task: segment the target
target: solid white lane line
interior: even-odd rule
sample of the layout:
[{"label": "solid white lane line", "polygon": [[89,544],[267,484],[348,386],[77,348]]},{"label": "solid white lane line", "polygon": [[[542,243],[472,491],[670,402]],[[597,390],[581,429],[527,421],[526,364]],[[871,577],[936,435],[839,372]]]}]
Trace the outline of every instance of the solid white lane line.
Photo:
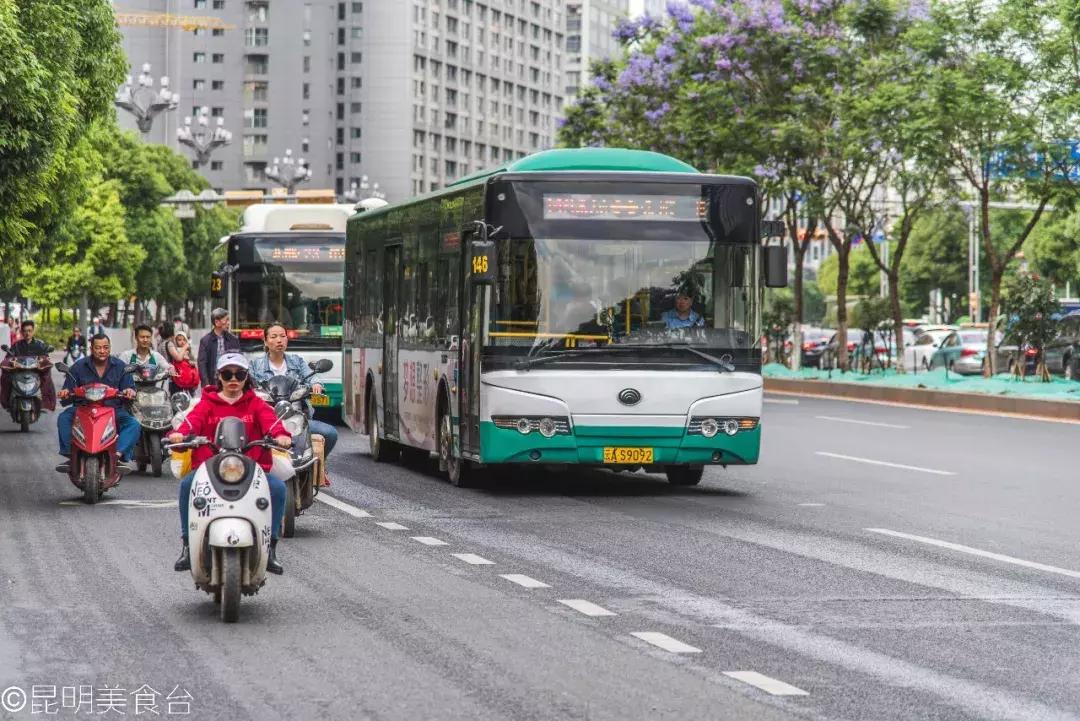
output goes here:
[{"label": "solid white lane line", "polygon": [[837,417],[817,415],[815,418],[828,421],[879,427],[897,429],[909,429],[911,426],[895,424]]},{"label": "solid white lane line", "polygon": [[526,588],[549,588],[552,586],[522,574],[501,574],[501,577],[507,580]]},{"label": "solid white lane line", "polygon": [[408,527],[395,522],[377,522],[376,525],[388,530],[400,531],[401,530],[409,530]]},{"label": "solid white lane line", "polygon": [[411,537],[411,539],[427,546],[445,546],[450,544],[437,538],[431,537],[417,536],[419,537]]},{"label": "solid white lane line", "polygon": [[471,565],[494,565],[494,562],[477,555],[469,553],[456,553],[452,555],[462,561]]},{"label": "solid white lane line", "polygon": [[567,606],[587,616],[593,617],[614,616],[617,614],[598,605],[582,599],[559,599],[558,602]]},{"label": "solid white lane line", "polygon": [[321,493],[314,497],[320,501],[349,515],[358,518],[364,518],[371,517],[370,513],[340,500],[325,493]]},{"label": "solid white lane line", "polygon": [[821,503],[799,503],[798,506],[803,507],[823,507],[827,504]]},{"label": "solid white lane line", "polygon": [[1015,565],[1065,576],[1080,579],[1080,572],[1036,562],[1029,561],[946,541],[880,528],[865,528],[866,531],[903,539],[910,540],[926,544]]},{"label": "solid white lane line", "polygon": [[794,399],[786,399],[768,398],[764,398],[762,402],[766,403],[786,405],[799,405],[799,401]]},{"label": "solid white lane line", "polygon": [[701,649],[691,646],[660,632],[633,632],[631,635],[671,653],[701,653]]},{"label": "solid white lane line", "polygon": [[807,691],[778,680],[753,671],[736,671],[732,672],[723,672],[724,675],[753,686],[762,690],[771,695],[778,696],[801,696],[810,695]]},{"label": "solid white lane line", "polygon": [[938,475],[949,476],[958,475],[954,472],[882,461],[822,451],[816,451],[816,455],[868,464],[895,468]]}]

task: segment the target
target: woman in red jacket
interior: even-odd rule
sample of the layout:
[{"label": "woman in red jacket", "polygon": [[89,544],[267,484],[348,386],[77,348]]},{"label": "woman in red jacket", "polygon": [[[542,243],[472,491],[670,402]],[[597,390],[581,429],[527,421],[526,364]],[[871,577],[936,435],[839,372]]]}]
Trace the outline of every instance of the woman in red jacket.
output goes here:
[{"label": "woman in red jacket", "polygon": [[[224,418],[237,417],[243,421],[249,442],[273,433],[275,443],[284,447],[291,446],[291,436],[277,418],[272,408],[255,394],[249,376],[249,361],[240,353],[226,353],[219,358],[217,364],[217,386],[204,388],[200,400],[169,438],[172,443],[182,442],[185,434],[213,437],[219,422]],[[247,450],[246,454],[254,460],[267,472],[272,504],[272,535],[267,571],[277,574],[283,573],[283,568],[276,558],[276,547],[283,517],[287,491],[284,482],[269,473],[273,463],[272,450],[260,447]],[[190,570],[190,552],[188,542],[188,513],[189,499],[196,469],[215,455],[209,446],[202,446],[192,451],[192,470],[180,482],[179,505],[183,546],[181,555],[173,567],[177,571]]]}]

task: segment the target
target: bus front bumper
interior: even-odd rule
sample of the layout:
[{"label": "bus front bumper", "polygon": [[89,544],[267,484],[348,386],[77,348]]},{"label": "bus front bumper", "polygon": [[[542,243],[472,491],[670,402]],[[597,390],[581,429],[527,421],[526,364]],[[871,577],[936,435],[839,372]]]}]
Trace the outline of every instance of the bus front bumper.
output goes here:
[{"label": "bus front bumper", "polygon": [[760,446],[760,423],[752,430],[741,430],[732,437],[721,433],[711,438],[687,433],[684,427],[631,426],[627,427],[574,426],[569,434],[560,434],[547,438],[535,431],[525,435],[514,429],[499,428],[490,422],[482,422],[480,426],[481,442],[481,462],[488,464],[524,463],[549,464],[614,465],[604,461],[604,448],[652,448],[654,465],[748,465],[757,463]]}]

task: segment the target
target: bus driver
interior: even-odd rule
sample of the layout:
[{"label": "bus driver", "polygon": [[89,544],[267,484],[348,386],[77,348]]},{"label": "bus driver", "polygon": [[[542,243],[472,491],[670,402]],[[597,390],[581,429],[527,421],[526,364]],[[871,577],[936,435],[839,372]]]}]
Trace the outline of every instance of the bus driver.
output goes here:
[{"label": "bus driver", "polygon": [[681,288],[676,296],[675,307],[661,314],[661,318],[664,322],[667,329],[675,329],[704,327],[704,320],[700,314],[693,310],[694,295],[692,290],[685,288]]}]

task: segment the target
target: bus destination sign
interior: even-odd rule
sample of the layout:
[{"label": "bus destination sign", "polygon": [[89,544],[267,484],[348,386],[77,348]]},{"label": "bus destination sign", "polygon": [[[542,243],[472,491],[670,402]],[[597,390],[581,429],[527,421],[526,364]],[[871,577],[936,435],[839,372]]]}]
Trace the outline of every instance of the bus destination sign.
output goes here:
[{"label": "bus destination sign", "polygon": [[683,195],[608,194],[543,193],[543,220],[575,220],[698,222],[706,220],[708,216],[709,200],[698,197]]},{"label": "bus destination sign", "polygon": [[269,243],[264,241],[257,245],[260,260],[265,263],[300,262],[330,263],[335,262],[345,262],[345,250],[343,246],[313,245],[293,243]]}]

